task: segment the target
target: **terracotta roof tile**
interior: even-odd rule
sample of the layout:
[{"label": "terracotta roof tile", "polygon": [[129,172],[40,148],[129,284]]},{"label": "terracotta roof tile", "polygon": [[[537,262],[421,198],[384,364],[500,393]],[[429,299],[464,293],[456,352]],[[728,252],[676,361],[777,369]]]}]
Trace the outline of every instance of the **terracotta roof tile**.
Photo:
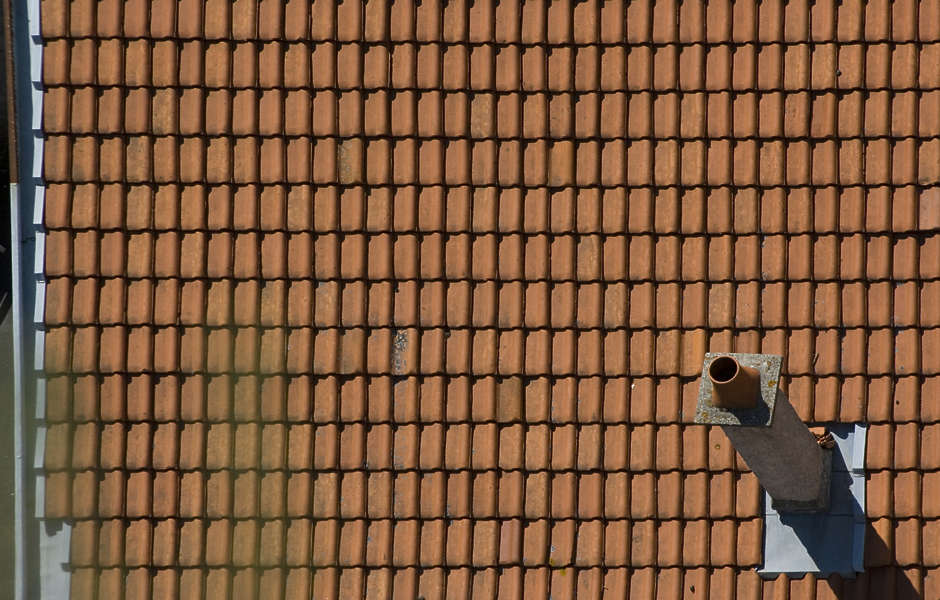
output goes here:
[{"label": "terracotta roof tile", "polygon": [[[756,576],[738,570],[760,562],[760,488],[719,431],[690,426],[701,356],[706,349],[786,353],[786,387],[802,419],[869,421],[869,515],[885,545],[868,556],[873,564],[932,565],[933,406],[938,338],[932,318],[933,251],[934,84],[929,71],[938,21],[925,3],[709,3],[705,8],[667,2],[447,3],[208,3],[118,5],[75,1],[66,20],[44,5],[46,112],[47,373],[89,373],[67,391],[50,382],[47,416],[67,433],[47,480],[47,515],[126,519],[112,532],[122,548],[105,561],[88,555],[86,538],[75,537],[75,581],[99,569],[101,590],[118,585],[114,566],[152,564],[154,572],[130,568],[125,587],[175,595],[185,589],[275,589],[300,598],[312,590],[389,591],[406,596],[471,585],[475,594],[517,595],[521,586],[562,595],[631,591],[641,597],[684,594],[759,596]],[[849,583],[782,579],[765,590],[824,597]],[[873,570],[872,590],[907,579],[906,572]],[[89,495],[90,467],[107,469]],[[109,521],[82,521],[89,532]]]}]

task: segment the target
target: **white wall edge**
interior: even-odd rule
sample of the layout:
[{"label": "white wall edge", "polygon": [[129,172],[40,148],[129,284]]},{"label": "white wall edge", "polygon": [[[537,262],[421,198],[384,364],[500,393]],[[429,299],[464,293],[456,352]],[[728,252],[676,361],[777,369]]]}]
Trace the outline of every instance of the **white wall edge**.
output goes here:
[{"label": "white wall edge", "polygon": [[33,368],[36,373],[36,379],[43,377],[45,350],[44,352],[45,331],[34,327],[34,347]]},{"label": "white wall edge", "polygon": [[70,574],[68,568],[70,549],[71,526],[68,522],[62,521],[51,522],[47,521],[40,525],[41,531],[39,546],[39,578],[40,598],[68,598],[70,594]]},{"label": "white wall edge", "polygon": [[44,315],[45,299],[46,285],[44,280],[37,280],[35,288],[36,293],[33,311],[33,324],[38,329],[44,329]]},{"label": "white wall edge", "polygon": [[44,517],[45,497],[45,479],[44,474],[41,473],[34,477],[34,494],[35,504],[33,513],[33,516],[37,524]]},{"label": "white wall edge", "polygon": [[34,407],[34,417],[37,421],[45,419],[46,409],[46,380],[43,378],[37,378],[35,392],[36,401]]},{"label": "white wall edge", "polygon": [[865,461],[867,442],[867,425],[859,423],[855,423],[853,456],[851,468],[852,472],[864,475],[865,471]]}]

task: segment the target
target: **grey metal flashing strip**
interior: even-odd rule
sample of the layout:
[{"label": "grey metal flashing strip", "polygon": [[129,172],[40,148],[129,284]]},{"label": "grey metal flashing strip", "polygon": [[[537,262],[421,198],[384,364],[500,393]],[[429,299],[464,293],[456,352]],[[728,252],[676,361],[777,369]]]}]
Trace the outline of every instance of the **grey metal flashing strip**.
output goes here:
[{"label": "grey metal flashing strip", "polygon": [[14,448],[15,454],[14,543],[15,549],[14,598],[20,600],[31,598],[65,598],[69,596],[69,573],[67,569],[71,526],[67,521],[48,521],[44,519],[45,493],[44,464],[45,428],[44,333],[43,328],[45,300],[44,257],[45,252],[44,209],[42,106],[43,43],[40,24],[40,0],[5,0],[9,9],[12,37],[14,76],[16,147],[10,150],[16,154],[17,173],[10,175],[18,181],[10,186],[12,277],[12,308],[14,387]]},{"label": "grey metal flashing strip", "polygon": [[[31,362],[27,357],[32,345],[30,331],[26,315],[32,315],[34,300],[31,292],[33,277],[23,277],[33,272],[35,257],[29,241],[28,228],[24,226],[23,188],[17,183],[10,183],[11,254],[12,264],[12,347],[14,375],[14,453],[15,457],[14,506],[14,599],[25,600],[29,589],[29,567],[35,560],[27,541],[27,522],[33,522],[28,515],[28,496],[27,473],[30,467],[27,450],[29,434],[27,430],[29,418],[26,406],[29,381],[32,373]],[[18,173],[10,175],[25,183],[26,190],[32,190],[30,173],[32,166],[26,167],[22,156],[33,156],[32,129],[25,126],[23,116],[29,115],[32,122],[33,105],[31,67],[30,59],[32,39],[23,32],[24,6],[16,0],[9,0],[7,7],[10,15],[14,64],[14,82],[16,133],[16,146],[9,150],[17,155]]]},{"label": "grey metal flashing strip", "polygon": [[823,577],[836,572],[847,578],[854,578],[856,573],[864,571],[864,553],[867,524],[866,509],[864,459],[867,440],[867,428],[865,424],[832,423],[826,424],[833,436],[836,444],[832,452],[832,468],[831,503],[828,511],[821,513],[780,513],[773,508],[765,492],[763,567],[757,571],[762,578],[771,579],[783,574],[800,579],[808,572]]},{"label": "grey metal flashing strip", "polygon": [[25,600],[28,559],[26,537],[26,523],[27,519],[26,496],[27,492],[26,477],[28,458],[25,451],[26,445],[26,433],[25,381],[26,375],[24,334],[22,280],[20,266],[22,259],[20,250],[23,244],[19,220],[19,191],[17,183],[11,183],[10,191],[12,281],[12,337],[14,411],[14,454],[15,458],[14,473],[14,600]]}]

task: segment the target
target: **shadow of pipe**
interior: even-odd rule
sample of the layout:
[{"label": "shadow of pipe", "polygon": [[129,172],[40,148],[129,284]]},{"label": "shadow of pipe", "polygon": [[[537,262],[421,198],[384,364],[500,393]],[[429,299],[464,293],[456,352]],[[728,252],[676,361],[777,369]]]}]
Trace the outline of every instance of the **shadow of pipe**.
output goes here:
[{"label": "shadow of pipe", "polygon": [[834,597],[843,600],[874,599],[883,600],[920,600],[925,598],[923,576],[919,567],[907,569],[889,563],[893,560],[893,552],[889,544],[881,538],[869,522],[866,526],[866,561],[865,572],[857,573],[854,579],[845,578],[839,575],[833,575],[827,578],[826,582]]}]

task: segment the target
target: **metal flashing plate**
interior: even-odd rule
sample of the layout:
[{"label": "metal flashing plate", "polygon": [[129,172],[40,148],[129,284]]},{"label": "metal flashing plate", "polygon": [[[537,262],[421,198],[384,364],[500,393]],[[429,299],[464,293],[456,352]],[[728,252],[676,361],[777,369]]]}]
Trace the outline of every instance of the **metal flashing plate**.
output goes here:
[{"label": "metal flashing plate", "polygon": [[836,573],[849,578],[864,570],[863,562],[866,526],[865,505],[865,479],[864,468],[859,468],[854,459],[865,454],[866,426],[862,424],[838,423],[824,424],[834,437],[836,444],[832,451],[832,470],[830,488],[830,509],[824,513],[780,513],[773,509],[770,497],[765,492],[764,505],[764,563],[758,574],[769,579],[781,574],[799,578],[808,572],[823,577]]},{"label": "metal flashing plate", "polygon": [[719,356],[731,356],[741,365],[757,369],[760,373],[761,385],[761,400],[756,407],[749,409],[727,409],[714,406],[711,401],[713,388],[711,380],[707,376],[701,375],[696,412],[694,422],[700,424],[740,426],[769,426],[772,422],[782,363],[782,357],[778,355],[741,353],[706,353],[701,373],[707,373],[712,361]]}]

